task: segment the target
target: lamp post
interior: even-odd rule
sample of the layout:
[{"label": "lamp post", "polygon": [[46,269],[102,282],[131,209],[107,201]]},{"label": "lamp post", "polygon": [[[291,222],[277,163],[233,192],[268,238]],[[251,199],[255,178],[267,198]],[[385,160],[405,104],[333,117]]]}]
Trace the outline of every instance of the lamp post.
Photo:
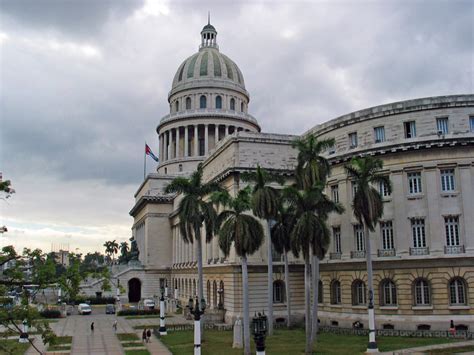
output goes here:
[{"label": "lamp post", "polygon": [[29,338],[28,331],[28,323],[27,319],[24,319],[22,323],[22,332],[20,335],[19,342],[22,343],[26,343],[30,340],[27,339]]},{"label": "lamp post", "polygon": [[199,305],[198,297],[196,297],[195,304],[193,308],[193,299],[191,298],[189,299],[188,306],[191,314],[194,315],[194,355],[201,355],[201,315],[203,315],[206,307],[205,299],[201,299],[201,303]]},{"label": "lamp post", "polygon": [[167,332],[165,324],[165,307],[164,290],[165,289],[161,288],[160,308],[160,323],[159,334],[162,335],[167,335]]},{"label": "lamp post", "polygon": [[252,320],[252,331],[254,339],[256,346],[256,355],[265,355],[265,340],[268,326],[268,322],[267,318],[265,314],[258,313],[258,317],[256,313]]},{"label": "lamp post", "polygon": [[62,300],[61,297],[62,299],[62,291],[61,286],[59,286],[58,293],[58,304],[60,304]]}]

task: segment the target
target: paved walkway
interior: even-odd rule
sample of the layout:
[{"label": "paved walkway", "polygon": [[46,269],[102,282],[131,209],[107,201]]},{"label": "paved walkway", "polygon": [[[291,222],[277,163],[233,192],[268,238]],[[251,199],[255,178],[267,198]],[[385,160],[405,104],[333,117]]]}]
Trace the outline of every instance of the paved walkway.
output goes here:
[{"label": "paved walkway", "polygon": [[[452,349],[453,353],[455,353],[457,348],[468,346],[474,346],[474,339],[469,341],[465,341],[461,342],[451,343],[442,344],[419,347],[403,349],[387,352],[381,352],[380,354],[385,355],[389,355],[410,354],[414,355],[417,354],[427,354],[425,353],[431,350],[444,349]],[[472,354],[471,352],[465,354]]]}]

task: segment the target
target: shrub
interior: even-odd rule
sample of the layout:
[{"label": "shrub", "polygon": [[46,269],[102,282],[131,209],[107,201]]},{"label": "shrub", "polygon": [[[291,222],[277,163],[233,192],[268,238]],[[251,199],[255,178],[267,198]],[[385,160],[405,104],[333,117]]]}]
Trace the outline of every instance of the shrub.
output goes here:
[{"label": "shrub", "polygon": [[120,311],[116,314],[119,316],[125,316],[144,315],[159,315],[160,313],[159,309],[140,310],[138,309],[125,309]]},{"label": "shrub", "polygon": [[40,315],[41,317],[50,319],[53,318],[59,318],[61,317],[61,313],[59,310],[55,309],[47,309],[42,311],[41,310]]}]

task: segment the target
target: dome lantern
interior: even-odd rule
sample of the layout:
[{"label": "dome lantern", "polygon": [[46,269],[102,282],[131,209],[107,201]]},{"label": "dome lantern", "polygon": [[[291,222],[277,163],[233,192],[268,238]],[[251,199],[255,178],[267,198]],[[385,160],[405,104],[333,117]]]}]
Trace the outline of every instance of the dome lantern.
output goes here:
[{"label": "dome lantern", "polygon": [[210,12],[208,15],[208,24],[204,26],[201,32],[201,42],[200,49],[209,47],[218,49],[218,46],[216,41],[217,33],[217,32],[214,26],[210,24]]}]

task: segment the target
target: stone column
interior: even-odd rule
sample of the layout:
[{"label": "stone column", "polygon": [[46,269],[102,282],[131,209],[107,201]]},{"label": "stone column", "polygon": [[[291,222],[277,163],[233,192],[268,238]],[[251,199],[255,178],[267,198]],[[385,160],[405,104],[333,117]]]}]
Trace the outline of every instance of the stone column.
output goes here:
[{"label": "stone column", "polygon": [[207,123],[205,126],[204,147],[204,155],[206,156],[208,155],[209,137],[209,126]]},{"label": "stone column", "polygon": [[166,131],[165,134],[166,138],[165,143],[165,156],[166,154],[165,160],[167,161],[169,158],[169,131]]},{"label": "stone column", "polygon": [[225,136],[228,136],[229,134],[229,125],[225,125]]},{"label": "stone column", "polygon": [[198,145],[198,124],[194,125],[194,156],[199,156]]},{"label": "stone column", "polygon": [[175,157],[178,158],[179,158],[180,154],[179,152],[180,144],[180,127],[176,128],[176,148]]},{"label": "stone column", "polygon": [[[461,234],[460,243],[465,244],[466,252],[470,252],[474,251],[474,238],[469,238],[469,237],[474,229],[474,210],[472,207],[472,202],[474,199],[474,189],[472,185],[472,174],[473,170],[469,162],[459,164],[459,179],[455,182],[461,185],[455,188],[459,193],[458,200],[462,199],[462,214],[459,218],[460,230]],[[464,228],[461,226],[464,221]]]},{"label": "stone column", "polygon": [[422,212],[426,207],[427,213],[425,220],[425,232],[426,244],[430,249],[430,254],[444,254],[444,247],[446,244],[444,230],[444,220],[441,215],[440,204],[441,206],[440,194],[437,188],[438,184],[437,170],[436,166],[428,166],[422,173],[422,178],[424,173],[424,181],[422,180],[422,192],[426,197],[425,201],[416,201],[418,206],[417,211]]},{"label": "stone column", "polygon": [[188,157],[189,153],[188,138],[188,126],[185,126],[184,143],[184,148],[185,152],[184,153],[184,157]]},{"label": "stone column", "polygon": [[215,133],[214,146],[216,146],[219,140],[219,126],[217,123],[215,126]]}]

